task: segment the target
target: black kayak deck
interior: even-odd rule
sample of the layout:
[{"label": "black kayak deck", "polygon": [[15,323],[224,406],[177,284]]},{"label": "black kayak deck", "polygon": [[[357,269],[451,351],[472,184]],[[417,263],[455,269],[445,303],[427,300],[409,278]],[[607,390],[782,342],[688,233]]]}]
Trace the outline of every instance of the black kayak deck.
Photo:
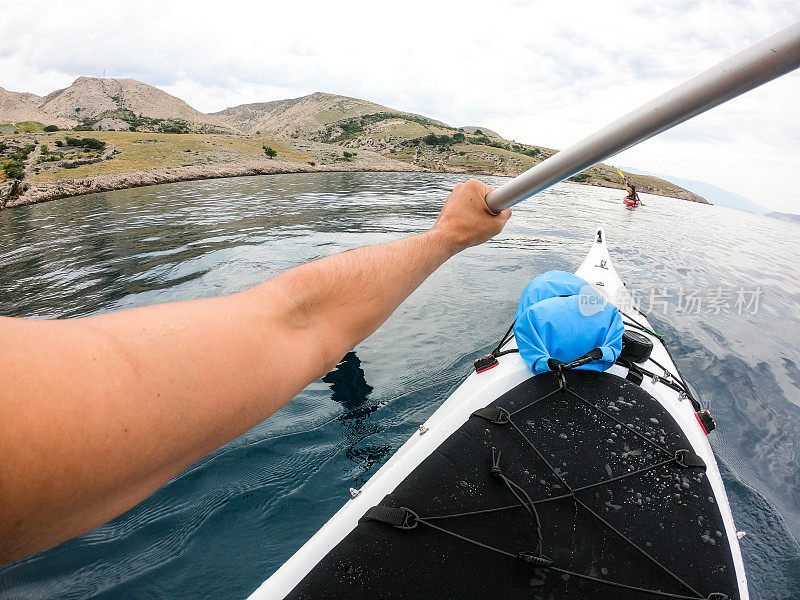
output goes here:
[{"label": "black kayak deck", "polygon": [[287,599],[389,599],[486,600],[546,599],[637,600],[653,598],[739,598],[735,569],[722,518],[704,468],[680,428],[659,402],[638,386],[614,375],[589,371],[569,371],[563,391],[555,374],[544,374],[525,381],[470,418],[429,456],[374,510],[303,578]]}]

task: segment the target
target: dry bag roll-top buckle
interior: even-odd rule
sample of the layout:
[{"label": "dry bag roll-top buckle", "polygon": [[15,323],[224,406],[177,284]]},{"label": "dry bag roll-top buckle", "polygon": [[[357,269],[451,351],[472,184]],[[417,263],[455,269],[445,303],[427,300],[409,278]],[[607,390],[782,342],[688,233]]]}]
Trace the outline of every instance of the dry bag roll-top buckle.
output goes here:
[{"label": "dry bag roll-top buckle", "polygon": [[568,363],[565,363],[555,358],[549,358],[547,361],[548,368],[558,376],[560,388],[563,391],[566,387],[565,371],[581,367],[591,362],[602,358],[602,350],[599,348],[595,348],[584,355]]},{"label": "dry bag roll-top buckle", "polygon": [[495,356],[491,354],[489,354],[484,357],[474,361],[474,367],[477,374],[481,373],[486,371],[498,365],[500,363]]},{"label": "dry bag roll-top buckle", "polygon": [[548,367],[550,371],[556,374],[558,378],[559,385],[559,389],[563,392],[566,388],[566,378],[564,373],[565,369],[569,368],[567,364],[557,359],[553,358],[549,358],[547,362]]},{"label": "dry bag roll-top buckle", "polygon": [[696,418],[702,429],[705,434],[707,435],[716,428],[715,422],[708,410],[703,410],[695,413]]}]

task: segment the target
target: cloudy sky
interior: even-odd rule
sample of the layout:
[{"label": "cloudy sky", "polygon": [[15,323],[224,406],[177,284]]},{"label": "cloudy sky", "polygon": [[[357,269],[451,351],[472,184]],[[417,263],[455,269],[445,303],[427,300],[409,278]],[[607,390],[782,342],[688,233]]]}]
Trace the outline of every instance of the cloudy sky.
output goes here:
[{"label": "cloudy sky", "polygon": [[[208,113],[236,104],[299,96],[319,90],[372,100],[395,108],[424,114],[455,125],[484,125],[511,139],[560,149],[695,74],[800,19],[800,2],[641,2],[501,1],[309,2],[163,2],[42,2],[30,0],[5,5],[0,26],[0,87],[43,94],[68,85],[79,75],[130,77],[158,86]],[[716,184],[776,210],[800,213],[800,100],[800,70],[620,154],[609,162]]]}]

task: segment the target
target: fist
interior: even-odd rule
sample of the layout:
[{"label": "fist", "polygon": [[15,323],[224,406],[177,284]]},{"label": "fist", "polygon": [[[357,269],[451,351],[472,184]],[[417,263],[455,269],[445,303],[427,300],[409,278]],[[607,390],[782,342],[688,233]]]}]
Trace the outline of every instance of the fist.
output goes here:
[{"label": "fist", "polygon": [[494,188],[474,179],[464,183],[458,184],[448,196],[433,229],[445,236],[457,251],[482,243],[495,236],[501,231],[511,215],[510,209],[503,210],[500,214],[493,213],[486,204],[485,198]]}]

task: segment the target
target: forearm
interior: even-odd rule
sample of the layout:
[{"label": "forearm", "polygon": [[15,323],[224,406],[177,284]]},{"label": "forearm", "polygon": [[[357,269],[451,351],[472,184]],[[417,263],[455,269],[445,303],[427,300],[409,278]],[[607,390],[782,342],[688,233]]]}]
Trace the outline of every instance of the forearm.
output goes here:
[{"label": "forearm", "polygon": [[421,234],[385,244],[360,248],[310,263],[289,271],[251,290],[254,295],[279,296],[287,299],[292,305],[290,321],[297,329],[305,333],[321,364],[319,374],[323,374],[335,365],[345,353],[376,330],[391,314],[430,274],[462,248],[435,230],[430,230]]}]

